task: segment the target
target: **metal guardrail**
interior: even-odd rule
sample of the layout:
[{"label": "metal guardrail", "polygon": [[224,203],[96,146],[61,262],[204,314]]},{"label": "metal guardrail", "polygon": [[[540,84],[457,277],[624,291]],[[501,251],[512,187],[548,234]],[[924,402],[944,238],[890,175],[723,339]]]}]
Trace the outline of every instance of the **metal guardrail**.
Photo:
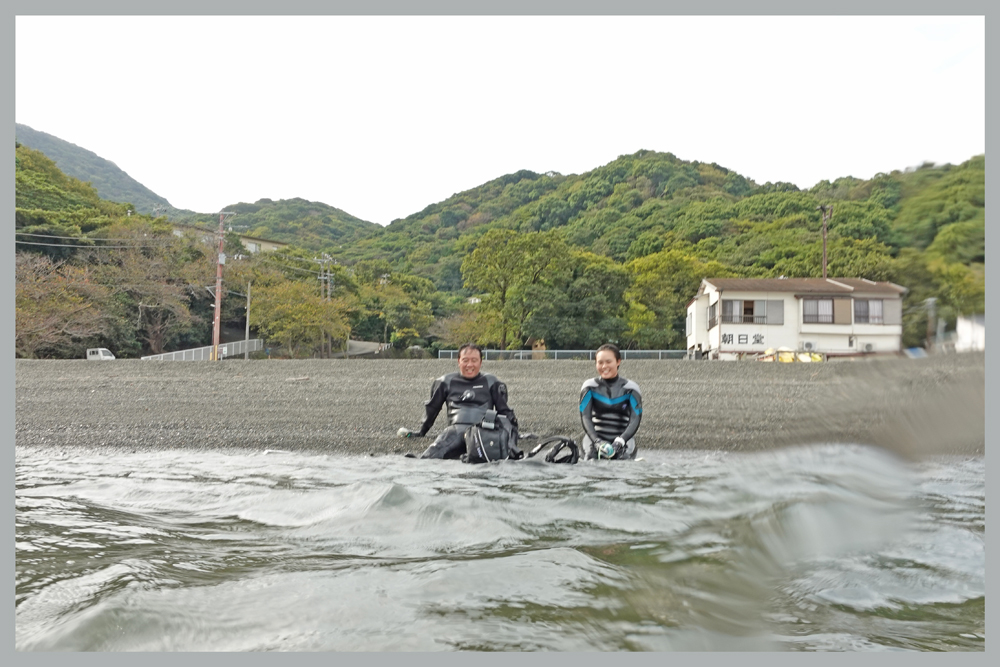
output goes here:
[{"label": "metal guardrail", "polygon": [[[168,353],[140,357],[143,360],[168,361],[211,361],[214,346],[204,346],[206,347],[195,348]],[[263,350],[263,343],[261,339],[252,339],[248,341],[238,341],[219,345],[219,360],[243,355],[247,352]]]},{"label": "metal guardrail", "polygon": [[[483,361],[509,360],[594,360],[597,350],[505,350],[487,349],[483,351]],[[688,359],[688,350],[621,350],[622,360],[628,360],[653,359],[657,360],[680,359]],[[458,350],[439,350],[438,359],[458,359]]]}]

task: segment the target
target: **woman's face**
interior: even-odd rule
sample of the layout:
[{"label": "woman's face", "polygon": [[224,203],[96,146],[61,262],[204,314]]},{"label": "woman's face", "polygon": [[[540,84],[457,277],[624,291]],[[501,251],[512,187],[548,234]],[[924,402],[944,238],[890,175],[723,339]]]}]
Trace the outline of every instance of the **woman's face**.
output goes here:
[{"label": "woman's face", "polygon": [[597,353],[596,360],[596,369],[601,378],[606,379],[612,379],[618,375],[618,371],[621,361],[615,358],[615,356],[610,350],[602,350]]}]

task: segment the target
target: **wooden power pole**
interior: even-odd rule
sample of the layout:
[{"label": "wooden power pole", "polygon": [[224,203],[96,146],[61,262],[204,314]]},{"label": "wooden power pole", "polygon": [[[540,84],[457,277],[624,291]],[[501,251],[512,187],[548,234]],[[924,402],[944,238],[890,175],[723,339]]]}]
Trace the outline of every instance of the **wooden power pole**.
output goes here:
[{"label": "wooden power pole", "polygon": [[227,216],[230,217],[235,214],[227,212],[220,212],[219,217],[217,275],[216,279],[215,302],[213,332],[213,348],[211,356],[212,360],[219,360],[219,347],[220,341],[221,319],[222,281],[223,266],[226,258],[224,252],[224,222]]}]

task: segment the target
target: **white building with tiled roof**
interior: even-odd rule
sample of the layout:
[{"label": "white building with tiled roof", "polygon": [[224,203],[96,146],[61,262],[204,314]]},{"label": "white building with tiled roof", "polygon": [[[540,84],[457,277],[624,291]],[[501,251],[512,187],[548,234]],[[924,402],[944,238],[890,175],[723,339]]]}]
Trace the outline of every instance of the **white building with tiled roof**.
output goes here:
[{"label": "white building with tiled roof", "polygon": [[902,327],[902,298],[908,289],[892,283],[850,278],[779,278],[759,279],[705,278],[697,294],[688,305],[686,330],[689,354],[716,359],[736,359],[783,347],[798,351],[821,353],[830,356],[896,353],[901,351]]}]

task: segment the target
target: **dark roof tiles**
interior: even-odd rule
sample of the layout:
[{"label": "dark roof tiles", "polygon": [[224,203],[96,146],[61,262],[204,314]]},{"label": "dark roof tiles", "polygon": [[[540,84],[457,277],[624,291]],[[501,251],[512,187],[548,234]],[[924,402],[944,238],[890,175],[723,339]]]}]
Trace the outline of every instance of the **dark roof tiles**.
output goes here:
[{"label": "dark roof tiles", "polygon": [[905,288],[890,282],[876,282],[854,278],[752,278],[748,279],[728,278],[706,278],[705,282],[722,291],[736,291],[759,292],[763,291],[805,293],[840,294],[851,294],[855,293],[900,295],[906,292]]}]

